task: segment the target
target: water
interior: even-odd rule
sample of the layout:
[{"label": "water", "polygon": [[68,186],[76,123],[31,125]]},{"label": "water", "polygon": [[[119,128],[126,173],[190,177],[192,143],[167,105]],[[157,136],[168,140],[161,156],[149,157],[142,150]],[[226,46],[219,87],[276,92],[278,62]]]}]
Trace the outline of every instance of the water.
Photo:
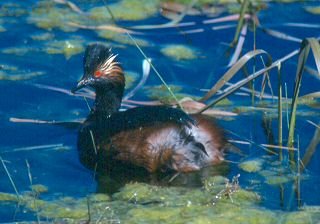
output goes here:
[{"label": "water", "polygon": [[[87,43],[98,41],[112,45],[125,70],[141,74],[141,65],[143,58],[136,46],[103,39],[91,30],[81,29],[71,32],[65,32],[59,28],[45,29],[39,28],[30,19],[31,13],[36,11],[36,1],[6,1],[1,1],[0,24],[5,30],[0,34],[0,57],[1,73],[0,112],[0,155],[19,193],[30,191],[30,184],[41,184],[47,186],[50,191],[41,195],[41,199],[51,201],[61,197],[71,197],[81,199],[96,191],[107,192],[113,183],[109,178],[115,178],[120,187],[132,178],[125,175],[127,171],[119,170],[119,176],[101,178],[97,182],[92,172],[84,168],[78,160],[76,146],[77,130],[56,125],[11,122],[9,118],[16,118],[65,121],[87,117],[88,110],[84,99],[44,88],[40,88],[36,84],[52,86],[68,90],[74,86],[82,74],[82,60],[83,50]],[[230,179],[240,173],[240,187],[259,193],[262,199],[261,206],[273,210],[296,210],[302,205],[319,206],[320,198],[317,188],[320,184],[319,145],[305,171],[301,175],[299,187],[300,193],[299,198],[294,190],[297,173],[291,172],[287,160],[288,155],[285,151],[283,164],[277,164],[278,157],[270,154],[260,148],[259,144],[277,144],[277,129],[276,108],[271,112],[267,109],[276,106],[276,102],[255,100],[255,104],[259,109],[240,113],[237,117],[220,119],[219,123],[227,132],[228,139],[234,140],[249,141],[253,144],[235,144],[245,155],[229,154],[225,158],[232,162],[222,167],[220,171],[209,169],[207,173],[191,174],[186,180],[181,177],[171,184],[199,189],[202,183],[203,178],[217,173]],[[226,70],[230,57],[227,45],[233,38],[236,27],[214,31],[210,27],[222,24],[205,24],[201,22],[209,18],[205,16],[188,16],[182,21],[195,22],[195,25],[179,28],[155,29],[138,34],[134,34],[134,38],[142,38],[148,42],[148,46],[143,46],[143,50],[149,56],[167,83],[181,86],[184,93],[200,96],[204,93],[200,89],[210,88]],[[308,1],[288,4],[278,3],[268,3],[268,8],[257,14],[261,24],[265,27],[280,31],[298,38],[319,37],[319,28],[306,28],[286,26],[285,23],[305,23],[318,25],[319,16],[305,12],[304,7],[317,4]],[[319,100],[312,104],[299,106],[299,114],[296,126],[296,135],[299,139],[300,156],[303,157],[316,129],[309,121],[319,125]],[[275,60],[300,47],[299,43],[277,38],[257,29],[256,36],[256,47],[266,50]],[[14,203],[2,203],[0,207],[0,222],[37,220],[35,213]],[[184,44],[195,49],[196,60],[175,60],[161,54],[160,50],[168,44]],[[297,60],[297,56],[282,64],[283,81],[288,85],[288,97],[292,96]],[[228,98],[234,104],[218,107],[223,110],[234,111],[241,107],[252,107],[251,97],[234,95]],[[300,95],[319,91],[319,78],[305,73],[302,84]],[[261,171],[249,173],[239,169],[238,163],[249,159],[262,161]],[[3,166],[0,167],[0,192],[15,194],[14,189]],[[164,23],[168,21],[158,15],[141,21],[119,22],[124,26]],[[104,5],[99,1],[74,1],[82,9],[86,11],[93,7]],[[243,49],[243,53],[253,49],[253,31],[248,29]],[[67,53],[66,41],[78,46],[80,50],[71,55]],[[276,69],[270,72],[270,79],[276,96],[277,77]],[[146,85],[160,85],[161,83],[155,74],[151,73]],[[137,171],[136,179],[140,182],[150,182],[149,175]],[[290,179],[282,184],[269,184],[276,175]],[[133,99],[138,100],[150,100],[142,88]],[[182,33],[195,29],[203,29],[203,32],[188,34]],[[266,136],[266,129],[272,132],[274,141]],[[308,66],[315,68],[313,58],[309,57]],[[260,89],[261,78],[255,81],[255,88]],[[159,177],[161,183],[166,182],[169,177]],[[253,63],[248,64],[248,73],[252,72]],[[244,76],[239,74],[232,82],[239,80]],[[284,139],[288,138],[284,127]],[[223,24],[236,24],[234,21]],[[284,114],[284,126],[287,118]],[[274,173],[262,173],[267,170]],[[40,20],[46,18],[45,14]],[[219,16],[229,15],[225,13]],[[27,163],[30,167],[29,173]]]}]

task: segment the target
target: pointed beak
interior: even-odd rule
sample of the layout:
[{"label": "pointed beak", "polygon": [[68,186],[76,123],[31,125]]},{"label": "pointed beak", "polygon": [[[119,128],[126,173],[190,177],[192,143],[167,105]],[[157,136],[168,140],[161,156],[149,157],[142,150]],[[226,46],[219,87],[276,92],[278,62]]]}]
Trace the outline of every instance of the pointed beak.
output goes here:
[{"label": "pointed beak", "polygon": [[76,85],[75,87],[71,89],[71,91],[73,94],[80,89],[90,84],[92,80],[90,79],[82,79],[77,83],[77,87]]}]

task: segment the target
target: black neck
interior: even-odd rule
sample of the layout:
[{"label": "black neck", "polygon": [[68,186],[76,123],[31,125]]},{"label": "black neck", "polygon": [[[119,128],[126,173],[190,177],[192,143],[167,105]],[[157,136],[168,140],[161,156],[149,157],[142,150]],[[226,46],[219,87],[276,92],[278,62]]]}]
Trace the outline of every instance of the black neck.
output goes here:
[{"label": "black neck", "polygon": [[95,103],[94,107],[92,111],[92,114],[100,116],[108,116],[118,111],[121,105],[122,97],[123,97],[124,87],[122,86],[109,86],[107,87],[96,87],[96,96]]}]

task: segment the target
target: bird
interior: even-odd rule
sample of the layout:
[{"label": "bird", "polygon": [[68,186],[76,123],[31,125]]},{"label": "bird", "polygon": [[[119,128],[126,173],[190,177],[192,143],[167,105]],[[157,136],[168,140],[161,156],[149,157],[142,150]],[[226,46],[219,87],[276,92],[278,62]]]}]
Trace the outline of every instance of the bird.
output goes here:
[{"label": "bird", "polygon": [[75,93],[85,87],[92,88],[96,94],[94,104],[88,116],[79,129],[77,146],[80,161],[85,166],[92,169],[98,165],[102,167],[110,165],[115,166],[125,163],[142,168],[151,173],[174,171],[180,173],[187,173],[200,170],[205,167],[221,163],[224,159],[224,150],[227,141],[223,131],[212,118],[201,114],[187,114],[183,110],[169,106],[142,106],[120,111],[121,104],[125,88],[125,74],[120,63],[117,59],[117,55],[112,53],[112,49],[101,43],[93,43],[86,47],[83,60],[83,75],[71,92]]}]

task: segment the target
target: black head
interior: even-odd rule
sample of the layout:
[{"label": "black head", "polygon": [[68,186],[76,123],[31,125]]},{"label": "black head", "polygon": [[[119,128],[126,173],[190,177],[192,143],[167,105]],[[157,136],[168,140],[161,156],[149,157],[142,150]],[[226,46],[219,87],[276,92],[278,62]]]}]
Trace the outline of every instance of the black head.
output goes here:
[{"label": "black head", "polygon": [[90,86],[96,89],[99,88],[106,88],[119,87],[124,88],[125,80],[122,69],[117,61],[115,60],[117,55],[113,55],[110,48],[106,47],[105,45],[96,43],[97,44],[92,44],[87,46],[85,53],[83,62],[84,70],[84,75],[78,83],[76,87],[72,89],[72,92],[75,92],[80,89],[86,86]]}]

